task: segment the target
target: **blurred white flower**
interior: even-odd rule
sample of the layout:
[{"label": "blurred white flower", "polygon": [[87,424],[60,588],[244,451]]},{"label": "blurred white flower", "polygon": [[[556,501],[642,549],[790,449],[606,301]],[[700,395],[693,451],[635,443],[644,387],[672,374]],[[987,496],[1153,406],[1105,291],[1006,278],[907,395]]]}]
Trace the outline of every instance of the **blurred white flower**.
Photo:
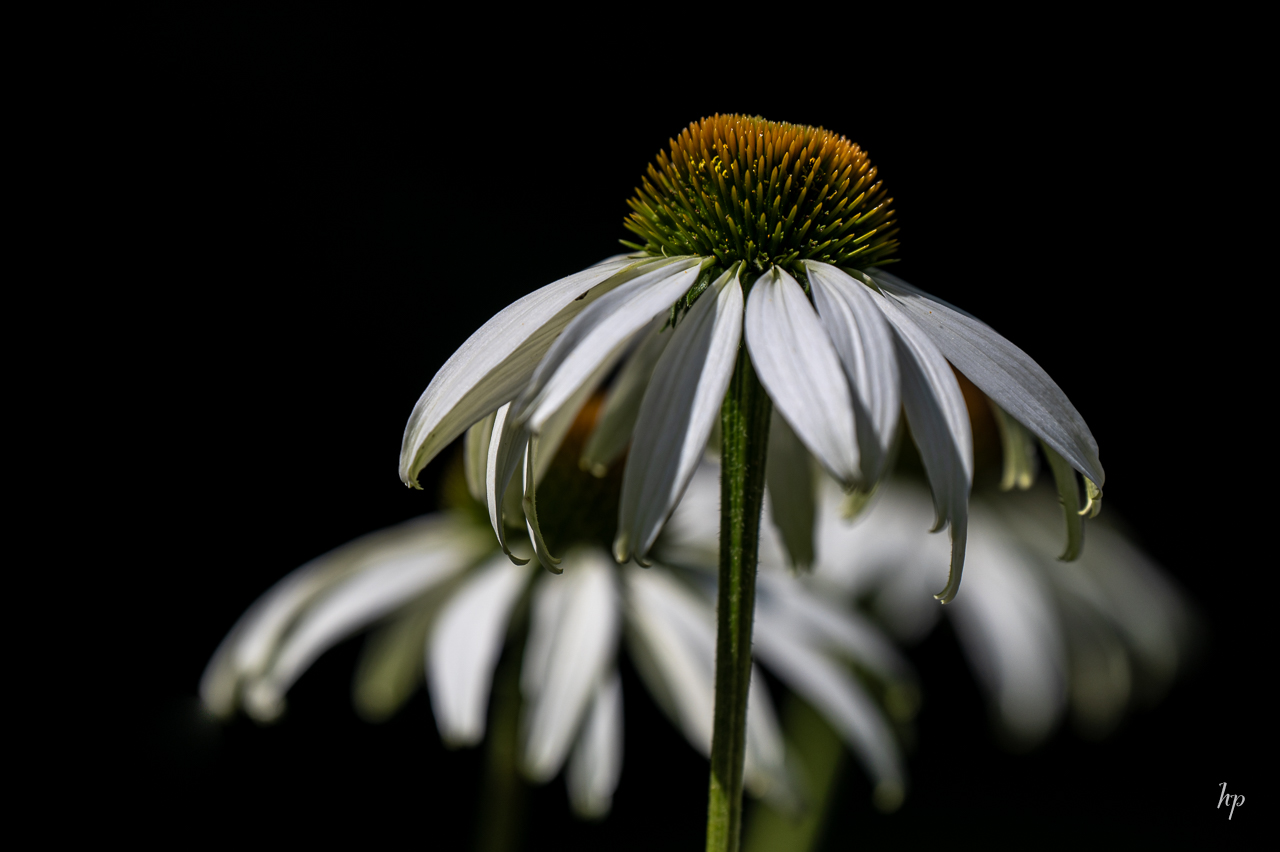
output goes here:
[{"label": "blurred white flower", "polygon": [[[282,714],[287,690],[322,653],[347,637],[378,622],[383,626],[369,639],[356,681],[355,701],[365,717],[384,718],[397,710],[425,676],[439,732],[450,745],[472,745],[484,739],[491,682],[514,615],[528,594],[528,631],[521,662],[522,725],[521,764],[531,781],[547,781],[564,766],[571,801],[578,814],[595,817],[608,811],[622,765],[622,694],[614,658],[620,638],[657,702],[696,749],[708,755],[712,736],[715,649],[714,576],[665,566],[618,566],[601,546],[575,544],[564,553],[562,576],[536,570],[537,560],[516,565],[496,546],[488,526],[472,512],[452,511],[427,516],[358,539],[310,562],[281,580],[248,610],[219,647],[203,676],[200,695],[209,710],[226,717],[240,705],[253,718],[267,722]],[[887,639],[864,618],[813,596],[784,574],[771,574],[760,583],[756,635],[762,663],[825,714],[870,772],[880,805],[892,808],[903,796],[903,764],[889,724],[844,661],[849,659],[893,689],[910,688],[912,673]],[[748,789],[785,807],[794,807],[798,795],[786,764],[784,744],[765,684],[757,671],[751,683],[747,747]],[[702,545],[715,553],[715,535]]]},{"label": "blurred white flower", "polygon": [[[910,644],[923,638],[942,617],[949,618],[998,723],[1013,746],[1032,746],[1053,731],[1068,711],[1083,735],[1102,736],[1112,730],[1131,707],[1158,699],[1193,652],[1198,623],[1187,601],[1150,557],[1102,519],[1089,523],[1088,543],[1075,563],[1060,562],[1062,512],[1053,490],[1037,488],[1015,499],[994,492],[973,496],[965,594],[943,609],[934,604],[928,593],[941,578],[946,541],[926,533],[934,514],[928,490],[910,478],[900,477],[886,485],[875,505],[852,526],[838,511],[841,495],[835,484],[824,479],[817,527],[815,571],[800,581],[820,596],[865,604],[897,639]],[[760,566],[780,567],[787,561],[773,524],[762,527]],[[697,553],[697,542],[706,537],[706,529],[687,534],[672,560],[714,565],[715,551]],[[701,498],[713,508],[718,495],[708,490]],[[701,517],[689,506],[688,518]]]}]

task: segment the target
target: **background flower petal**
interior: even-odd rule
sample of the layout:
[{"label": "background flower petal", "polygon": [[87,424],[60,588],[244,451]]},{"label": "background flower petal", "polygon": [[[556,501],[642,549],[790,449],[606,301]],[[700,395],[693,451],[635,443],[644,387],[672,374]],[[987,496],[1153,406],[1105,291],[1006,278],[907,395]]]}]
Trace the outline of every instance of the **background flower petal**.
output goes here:
[{"label": "background flower petal", "polygon": [[570,757],[566,773],[566,783],[572,808],[581,817],[594,820],[603,816],[609,811],[621,773],[623,752],[623,708],[621,679],[615,669],[596,690],[588,715]]},{"label": "background flower petal", "polygon": [[469,524],[448,523],[441,517],[439,526],[428,547],[418,538],[387,542],[363,559],[359,571],[330,587],[305,609],[281,643],[278,651],[266,671],[247,685],[244,698],[246,709],[257,718],[270,719],[283,710],[283,694],[322,652],[474,563],[492,548],[488,537]]},{"label": "background flower petal", "polygon": [[541,648],[538,659],[529,661],[540,669],[541,678],[521,677],[527,707],[523,727],[523,767],[534,781],[546,781],[560,769],[586,712],[591,697],[612,663],[619,628],[620,608],[614,570],[603,551],[594,547],[579,547],[564,556],[564,574],[555,578],[544,574],[539,582],[565,584],[564,598],[555,608],[558,618],[553,625],[541,621],[552,608],[534,608],[529,649]]},{"label": "background flower petal", "polygon": [[792,568],[798,571],[808,571],[812,566],[815,558],[814,531],[816,512],[817,487],[810,455],[776,407],[772,412],[766,466],[767,505],[765,512],[772,520],[782,542]]},{"label": "background flower petal", "polygon": [[510,614],[532,571],[530,565],[518,566],[499,554],[469,574],[441,611],[428,641],[426,660],[426,675],[436,722],[443,740],[454,745],[473,745],[483,739],[493,673],[502,649]]}]

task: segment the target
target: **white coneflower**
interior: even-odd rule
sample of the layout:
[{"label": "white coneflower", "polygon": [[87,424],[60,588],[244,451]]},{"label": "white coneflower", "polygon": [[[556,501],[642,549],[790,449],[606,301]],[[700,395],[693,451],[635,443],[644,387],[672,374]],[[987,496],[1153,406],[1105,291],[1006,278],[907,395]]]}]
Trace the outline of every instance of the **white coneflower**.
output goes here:
[{"label": "white coneflower", "polygon": [[[201,694],[206,707],[225,717],[240,707],[261,722],[280,716],[288,690],[322,653],[347,637],[378,623],[358,669],[354,696],[363,716],[389,717],[425,679],[440,736],[451,745],[473,745],[483,740],[494,673],[513,619],[526,610],[528,626],[520,663],[522,710],[520,760],[524,773],[535,782],[548,781],[564,767],[571,805],[584,818],[608,812],[622,767],[622,689],[615,662],[619,645],[624,644],[655,699],[694,747],[707,755],[712,745],[715,628],[713,575],[655,563],[650,570],[616,565],[601,542],[612,532],[611,516],[580,512],[561,516],[553,509],[590,498],[616,505],[617,478],[597,480],[576,468],[584,430],[598,406],[590,404],[544,479],[544,490],[556,500],[544,519],[553,541],[564,546],[563,577],[536,572],[537,560],[516,565],[497,547],[489,528],[465,494],[453,489],[458,507],[366,536],[325,554],[282,579],[247,611],[216,652],[202,679]],[[888,689],[914,689],[912,673],[890,642],[864,618],[812,597],[789,576],[766,581],[758,639],[784,649],[783,656],[765,661],[779,678],[821,708],[868,770],[881,807],[895,807],[905,787],[903,762],[890,726],[847,664],[850,660]],[[785,761],[785,748],[766,686],[757,676],[752,687],[746,753],[747,788],[785,808],[794,808],[798,794]],[[702,549],[716,550],[714,532]]]},{"label": "white coneflower", "polygon": [[[645,239],[634,255],[612,259],[540,289],[507,307],[471,336],[438,372],[416,405],[403,437],[401,479],[416,486],[419,471],[460,434],[485,417],[495,526],[504,489],[526,457],[554,453],[558,419],[565,422],[614,367],[630,355],[583,463],[602,471],[630,440],[614,556],[644,559],[687,483],[716,420],[743,339],[755,370],[786,425],[845,490],[868,489],[881,477],[903,407],[930,477],[940,525],[951,523],[954,542],[951,577],[939,598],[950,601],[959,583],[973,454],[963,399],[948,362],[972,380],[1006,412],[1100,489],[1104,478],[1094,439],[1082,418],[1056,384],[1030,357],[985,324],[880,269],[896,246],[893,210],[864,152],[846,139],[823,129],[720,115],[688,127],[648,170],[626,226]],[[547,565],[556,563],[540,541],[537,517],[529,518],[530,538]]]},{"label": "white coneflower", "polygon": [[[613,550],[618,561],[644,561],[684,490],[719,417],[723,467],[716,729],[727,738],[713,752],[709,848],[736,849],[758,530],[772,418],[779,442],[804,448],[851,494],[867,494],[884,473],[903,408],[932,486],[937,528],[951,526],[949,579],[937,597],[947,603],[957,592],[963,564],[973,463],[968,418],[952,364],[1000,406],[1013,444],[1038,436],[1054,466],[1069,516],[1079,508],[1074,469],[1084,475],[1092,512],[1104,481],[1095,440],[1065,394],[1029,356],[979,321],[880,270],[897,246],[891,203],[864,151],[845,138],[820,128],[719,114],[689,125],[657,158],[630,202],[634,255],[610,259],[523,297],[486,322],[441,368],[416,405],[404,433],[399,472],[407,485],[452,440],[472,428],[476,470],[484,468],[490,519],[504,550],[507,488],[518,467],[524,470],[520,501],[533,549],[548,569],[558,565],[541,532],[536,496],[540,456],[554,452],[559,434],[586,398],[621,361],[623,373],[583,464],[603,470],[630,438]],[[781,459],[770,487],[783,513],[793,562],[804,564],[812,534],[811,502]]]}]

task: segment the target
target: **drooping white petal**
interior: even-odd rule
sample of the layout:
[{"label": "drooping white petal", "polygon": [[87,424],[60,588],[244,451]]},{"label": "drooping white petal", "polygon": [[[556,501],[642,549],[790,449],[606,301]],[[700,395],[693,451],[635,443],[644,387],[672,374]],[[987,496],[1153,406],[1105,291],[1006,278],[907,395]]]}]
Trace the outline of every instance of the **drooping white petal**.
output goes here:
[{"label": "drooping white petal", "polygon": [[523,564],[527,561],[513,554],[506,540],[506,496],[512,477],[523,458],[528,442],[528,432],[519,426],[511,415],[511,404],[507,403],[497,410],[491,433],[491,440],[486,462],[486,482],[485,493],[491,525],[504,552],[515,564]]},{"label": "drooping white petal", "polygon": [[1059,558],[1068,562],[1076,560],[1080,555],[1084,541],[1084,524],[1079,512],[1080,504],[1080,491],[1075,472],[1068,461],[1046,444],[1041,444],[1057,487],[1059,500],[1063,510],[1067,536],[1066,546]]},{"label": "drooping white petal", "polygon": [[591,546],[573,549],[563,557],[567,570],[559,577],[543,575],[539,583],[565,584],[564,599],[557,608],[559,617],[555,624],[540,623],[548,608],[534,608],[530,639],[531,647],[546,647],[545,656],[538,660],[543,676],[536,680],[522,676],[526,703],[522,756],[526,773],[536,781],[546,781],[562,766],[594,691],[612,664],[619,627],[620,604],[613,569],[604,552]]},{"label": "drooping white petal", "polygon": [[1025,490],[1031,487],[1037,477],[1039,465],[1035,447],[1036,443],[1031,433],[1020,423],[1009,415],[994,402],[990,402],[989,407],[993,414],[1001,438],[1003,465],[1000,489],[1006,491],[1013,489]]},{"label": "drooping white petal", "polygon": [[620,257],[595,266],[546,286],[517,300],[484,324],[444,364],[418,400],[406,426],[401,449],[400,476],[405,483],[416,486],[418,473],[447,445],[473,423],[515,397],[526,385],[538,363],[563,329],[591,303],[626,280],[625,271],[638,271],[646,262]]},{"label": "drooping white petal", "polygon": [[456,536],[458,525],[456,516],[449,514],[427,516],[363,536],[316,558],[288,574],[258,599],[240,618],[215,652],[203,674],[200,685],[201,699],[211,712],[225,717],[235,710],[238,689],[242,679],[260,676],[275,655],[282,637],[306,608],[324,591],[352,575],[377,564],[379,560],[420,549],[450,548]]},{"label": "drooping white petal", "polygon": [[766,468],[767,499],[766,514],[771,518],[784,546],[792,568],[798,571],[808,571],[814,562],[814,529],[816,514],[816,485],[809,453],[776,408],[772,412]]},{"label": "drooping white petal", "polygon": [[774,266],[756,281],[748,298],[745,319],[745,337],[758,377],[778,410],[821,464],[845,487],[851,487],[860,480],[859,456],[849,387],[834,347],[799,284],[786,272]]},{"label": "drooping white petal", "polygon": [[561,560],[551,554],[542,534],[536,508],[536,482],[535,467],[539,437],[531,435],[526,448],[524,470],[522,506],[529,538],[540,563],[553,573],[558,574],[563,571],[559,567]]},{"label": "drooping white petal", "polygon": [[667,318],[661,316],[651,322],[650,327],[640,333],[641,341],[619,372],[604,402],[594,429],[582,453],[580,466],[598,477],[604,475],[609,467],[630,441],[643,397],[658,360],[674,335],[668,330],[662,330]]},{"label": "drooping white petal", "polygon": [[834,344],[851,387],[863,474],[867,483],[874,482],[885,472],[900,411],[899,376],[891,331],[865,285],[834,266],[816,262],[805,262],[819,318]]},{"label": "drooping white petal", "polygon": [[[695,748],[705,755],[710,754],[714,717],[715,615],[709,602],[675,580],[668,571],[658,567],[648,570],[628,565],[623,574],[627,594],[628,642],[637,668],[656,700]],[[784,765],[785,748],[771,703],[758,670],[754,665],[749,689],[745,773],[747,786],[753,793],[785,801],[791,799],[790,780]]]},{"label": "drooping white petal", "polygon": [[542,431],[544,424],[602,365],[613,362],[622,355],[626,344],[632,336],[672,305],[695,282],[702,260],[696,257],[683,257],[646,266],[637,276],[615,288],[581,313],[547,351],[530,378],[527,389],[519,401],[519,418],[535,433]]},{"label": "drooping white petal", "polygon": [[1098,455],[1098,445],[1082,417],[1060,388],[1032,358],[989,326],[957,308],[910,285],[893,275],[877,269],[869,273],[881,290],[907,313],[951,362],[983,392],[1065,458],[1078,470],[1101,487],[1105,477]]},{"label": "drooping white petal", "polygon": [[444,519],[429,542],[399,540],[394,546],[381,548],[365,557],[359,571],[330,587],[309,606],[283,640],[277,654],[265,672],[246,687],[245,708],[257,718],[272,719],[283,709],[283,694],[323,651],[474,563],[492,547],[490,540],[473,526],[451,517]]},{"label": "drooping white petal", "polygon": [[622,684],[619,675],[614,670],[596,690],[591,706],[570,758],[566,773],[566,781],[571,805],[578,816],[589,819],[598,819],[608,813],[621,773],[623,745],[623,717]]},{"label": "drooping white petal", "polygon": [[538,449],[535,462],[536,482],[541,483],[564,439],[570,431],[583,407],[609,373],[613,365],[607,361],[601,363],[588,378],[551,417],[547,419],[538,435]]},{"label": "drooping white petal", "polygon": [[497,412],[497,410],[471,426],[464,435],[464,470],[469,493],[478,503],[487,503],[486,492],[486,485],[488,458]]},{"label": "drooping white petal", "polygon": [[756,613],[754,648],[762,661],[778,676],[822,714],[856,754],[877,784],[876,797],[882,801],[900,799],[904,784],[904,765],[891,729],[880,713],[875,703],[844,668],[797,639],[764,613]]},{"label": "drooping white petal", "polygon": [[952,547],[951,566],[946,586],[936,597],[945,604],[953,599],[961,580],[967,536],[968,503],[973,471],[972,442],[968,413],[958,384],[947,361],[915,323],[892,301],[876,293],[876,301],[894,328],[901,374],[904,409],[930,483],[937,512],[936,530],[949,523]]},{"label": "drooping white petal", "polygon": [[642,401],[623,477],[618,532],[614,547],[614,557],[623,563],[634,554],[643,560],[684,491],[701,456],[731,377],[741,339],[743,299],[735,269],[726,272],[701,295],[672,333],[672,340],[660,357]]},{"label": "drooping white petal", "polygon": [[498,554],[470,574],[445,605],[430,635],[426,659],[426,675],[437,725],[444,740],[455,745],[473,745],[483,739],[493,673],[501,652],[510,614],[531,573],[531,565],[513,565],[503,554]]}]

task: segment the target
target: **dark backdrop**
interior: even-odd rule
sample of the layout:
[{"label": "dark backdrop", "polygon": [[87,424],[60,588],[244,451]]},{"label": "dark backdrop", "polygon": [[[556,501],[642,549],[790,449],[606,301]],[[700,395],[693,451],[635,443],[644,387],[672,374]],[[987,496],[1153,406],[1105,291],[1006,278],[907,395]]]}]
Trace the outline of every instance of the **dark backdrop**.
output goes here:
[{"label": "dark backdrop", "polygon": [[[123,512],[116,544],[133,565],[118,590],[131,604],[120,630],[128,687],[117,700],[139,727],[129,763],[160,827],[182,839],[217,831],[236,837],[416,831],[425,845],[470,834],[483,754],[442,748],[424,694],[387,725],[365,725],[350,708],[349,687],[358,640],[327,654],[292,692],[288,716],[274,727],[203,721],[193,698],[203,664],[234,620],[273,581],[311,557],[362,533],[434,509],[439,463],[427,470],[424,493],[404,489],[395,475],[399,440],[411,406],[445,358],[488,317],[520,295],[616,251],[627,197],[648,160],[686,123],[710,112],[745,112],[832,128],[865,146],[890,188],[900,215],[902,277],[979,315],[1031,353],[1065,389],[1096,433],[1108,474],[1107,503],[1198,603],[1209,630],[1203,661],[1156,709],[1136,714],[1107,742],[1087,742],[1065,729],[1031,756],[1000,751],[953,637],[945,628],[912,653],[927,690],[906,806],[890,817],[874,812],[862,776],[847,772],[828,847],[945,836],[1043,843],[1199,833],[1223,844],[1262,820],[1262,578],[1250,481],[1268,476],[1270,435],[1255,391],[1272,365],[1252,359],[1254,279],[1238,260],[1249,241],[1247,116],[1227,94],[1230,69],[1212,76],[1186,59],[1191,42],[1077,28],[1012,40],[976,21],[942,51],[921,46],[916,28],[832,29],[792,46],[783,26],[760,49],[690,37],[665,51],[656,30],[620,26],[580,40],[545,39],[545,22],[469,25],[296,12],[144,16],[117,62],[130,73],[108,99],[113,145],[108,229],[133,281],[119,301],[135,320],[115,343],[128,378],[117,390]],[[533,793],[528,847],[699,848],[705,805],[706,768],[626,670],[626,763],[611,818],[596,826],[570,820],[560,779]],[[1215,805],[1220,781],[1250,798],[1229,824]]]}]

